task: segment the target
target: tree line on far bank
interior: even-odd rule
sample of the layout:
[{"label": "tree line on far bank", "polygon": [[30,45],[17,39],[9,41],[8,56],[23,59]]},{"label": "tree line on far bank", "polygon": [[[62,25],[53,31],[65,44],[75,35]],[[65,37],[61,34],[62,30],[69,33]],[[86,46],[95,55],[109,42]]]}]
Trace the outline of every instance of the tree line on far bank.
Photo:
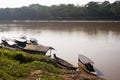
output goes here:
[{"label": "tree line on far bank", "polygon": [[120,20],[120,1],[116,1],[113,3],[108,2],[110,1],[105,1],[101,3],[97,2],[93,2],[93,1],[83,6],[71,4],[64,5],[66,4],[55,5],[49,6],[45,6],[38,4],[32,4],[28,6],[24,6],[19,8],[0,8],[0,20]]}]

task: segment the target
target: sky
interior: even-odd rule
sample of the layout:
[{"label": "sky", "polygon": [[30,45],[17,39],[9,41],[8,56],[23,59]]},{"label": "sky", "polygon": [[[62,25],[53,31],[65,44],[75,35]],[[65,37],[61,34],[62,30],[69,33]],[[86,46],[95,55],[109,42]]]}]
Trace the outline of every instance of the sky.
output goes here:
[{"label": "sky", "polygon": [[[8,8],[6,7],[13,8],[18,7],[27,6],[31,4],[35,4],[40,3],[38,4],[49,6],[54,5],[65,4],[69,4],[82,5],[86,4],[91,1],[100,2],[106,1],[104,0],[0,0],[0,8]],[[106,0],[112,3],[117,0]]]}]

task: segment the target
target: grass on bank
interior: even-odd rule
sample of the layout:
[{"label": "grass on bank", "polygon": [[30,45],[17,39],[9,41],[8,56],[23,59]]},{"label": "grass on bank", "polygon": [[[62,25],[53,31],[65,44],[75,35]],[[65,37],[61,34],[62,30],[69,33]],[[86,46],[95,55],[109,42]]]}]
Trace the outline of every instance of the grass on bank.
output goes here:
[{"label": "grass on bank", "polygon": [[49,58],[49,57],[36,54],[31,54],[20,51],[6,49],[0,48],[0,80],[27,80],[27,78],[31,73],[32,72],[36,70],[40,70],[42,72],[38,75],[33,77],[37,77],[35,78],[40,77],[41,79],[42,80],[64,80],[64,78],[59,75],[63,73],[63,70],[60,69],[54,66],[56,63],[53,59]]}]

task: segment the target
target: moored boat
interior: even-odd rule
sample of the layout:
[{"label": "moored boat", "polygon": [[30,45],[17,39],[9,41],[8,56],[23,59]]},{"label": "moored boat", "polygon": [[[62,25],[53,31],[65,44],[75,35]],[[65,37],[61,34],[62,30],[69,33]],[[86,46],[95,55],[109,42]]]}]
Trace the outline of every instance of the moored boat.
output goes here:
[{"label": "moored boat", "polygon": [[23,48],[26,46],[27,42],[27,36],[23,35],[20,35],[22,36],[17,37],[14,39],[17,45]]},{"label": "moored boat", "polygon": [[78,68],[76,67],[75,67],[70,63],[56,56],[56,54],[53,54],[54,56],[55,61],[57,62],[59,67],[69,70],[76,70]]},{"label": "moored boat", "polygon": [[2,38],[1,41],[1,47],[5,48],[14,49],[19,49],[19,46],[15,43],[14,39],[12,39]]},{"label": "moored boat", "polygon": [[38,40],[37,40],[34,38],[30,38],[28,45],[29,44],[38,45]]},{"label": "moored boat", "polygon": [[78,66],[81,73],[88,73],[88,74],[97,76],[97,74],[95,70],[93,65],[94,63],[92,60],[83,55],[79,54],[78,61]]},{"label": "moored boat", "polygon": [[37,40],[33,38],[27,39],[27,36],[24,36],[23,34],[23,36],[11,38],[7,38],[3,37],[1,40],[0,47],[3,48],[7,48],[17,50],[21,50],[25,52],[36,54],[47,55],[45,54],[49,51],[47,50],[50,50],[50,54],[51,56],[51,51],[54,50],[55,50],[55,49],[51,47],[38,44]]}]

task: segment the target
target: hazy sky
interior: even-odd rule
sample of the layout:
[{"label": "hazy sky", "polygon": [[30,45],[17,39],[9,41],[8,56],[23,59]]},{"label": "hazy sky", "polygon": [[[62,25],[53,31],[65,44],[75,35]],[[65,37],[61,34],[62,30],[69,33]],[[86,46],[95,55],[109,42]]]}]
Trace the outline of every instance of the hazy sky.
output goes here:
[{"label": "hazy sky", "polygon": [[[15,7],[28,6],[30,4],[34,4],[38,3],[42,5],[47,5],[48,6],[53,5],[56,4],[54,5],[63,4],[67,4],[71,3],[69,4],[83,5],[91,1],[95,1],[100,2],[106,1],[104,0],[0,0],[0,8],[13,7],[11,8]],[[113,2],[117,0],[107,0],[108,1],[112,3]]]}]

